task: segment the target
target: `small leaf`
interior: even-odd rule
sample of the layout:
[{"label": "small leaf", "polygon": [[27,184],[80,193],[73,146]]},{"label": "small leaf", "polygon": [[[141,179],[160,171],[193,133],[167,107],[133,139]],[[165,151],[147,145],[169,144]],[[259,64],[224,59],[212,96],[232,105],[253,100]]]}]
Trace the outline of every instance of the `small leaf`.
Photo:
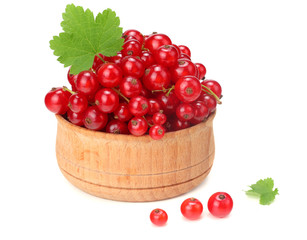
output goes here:
[{"label": "small leaf", "polygon": [[249,196],[259,197],[259,203],[263,205],[267,205],[271,204],[274,200],[276,195],[278,194],[278,190],[276,187],[274,191],[273,192],[274,182],[272,178],[267,178],[262,180],[260,180],[256,182],[256,184],[249,185],[251,189],[246,191],[246,194]]}]

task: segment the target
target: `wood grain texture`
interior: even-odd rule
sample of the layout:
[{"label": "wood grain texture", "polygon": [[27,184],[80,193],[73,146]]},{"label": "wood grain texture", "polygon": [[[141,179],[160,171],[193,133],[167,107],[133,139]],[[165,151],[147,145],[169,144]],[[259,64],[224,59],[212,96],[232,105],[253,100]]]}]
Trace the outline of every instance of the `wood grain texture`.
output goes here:
[{"label": "wood grain texture", "polygon": [[73,185],[90,194],[100,197],[114,200],[136,202],[161,200],[177,196],[189,191],[201,183],[210,171],[214,160],[215,148],[212,122],[216,114],[212,114],[206,121],[190,128],[174,132],[166,133],[161,140],[152,140],[150,136],[137,137],[129,135],[120,135],[94,131],[73,125],[61,116],[57,115],[58,124],[56,146],[56,153],[59,167],[63,174]]}]

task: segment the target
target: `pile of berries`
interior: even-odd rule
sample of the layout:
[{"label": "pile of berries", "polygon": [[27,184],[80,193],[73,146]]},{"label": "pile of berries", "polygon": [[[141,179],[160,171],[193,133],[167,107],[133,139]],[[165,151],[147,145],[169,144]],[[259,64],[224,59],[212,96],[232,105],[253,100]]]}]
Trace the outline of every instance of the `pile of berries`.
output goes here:
[{"label": "pile of berries", "polygon": [[53,113],[62,115],[72,123],[93,130],[122,134],[130,134],[140,136],[148,133],[154,139],[161,139],[165,132],[176,131],[195,125],[205,120],[215,109],[220,100],[222,91],[219,83],[213,80],[205,80],[206,68],[202,63],[192,63],[191,58],[191,52],[187,46],[173,44],[168,35],[155,33],[148,35],[142,35],[138,30],[128,30],[123,33],[124,43],[121,50],[116,56],[108,57],[101,55],[96,55],[93,62],[92,68],[74,75],[68,71],[67,77],[72,89],[65,87],[54,88],[48,92],[45,98],[45,105]]}]

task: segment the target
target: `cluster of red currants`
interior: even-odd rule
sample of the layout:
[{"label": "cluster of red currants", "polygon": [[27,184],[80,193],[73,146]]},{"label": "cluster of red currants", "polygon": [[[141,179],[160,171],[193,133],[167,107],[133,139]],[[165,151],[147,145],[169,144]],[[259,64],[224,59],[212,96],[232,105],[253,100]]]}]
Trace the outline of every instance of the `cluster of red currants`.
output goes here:
[{"label": "cluster of red currants", "polygon": [[54,113],[65,116],[70,122],[76,125],[85,127],[92,130],[103,131],[110,133],[129,134],[140,136],[148,133],[154,139],[161,139],[166,131],[177,131],[202,122],[213,112],[220,101],[222,89],[219,83],[213,80],[205,80],[206,68],[202,63],[192,63],[190,49],[183,45],[175,46],[167,35],[154,33],[150,35],[144,36],[137,30],[128,30],[123,33],[124,43],[121,50],[116,56],[108,57],[101,55],[96,55],[91,69],[83,71],[76,75],[68,73],[67,77],[71,86],[71,90],[66,87],[54,88],[45,96],[45,103],[48,109]]}]

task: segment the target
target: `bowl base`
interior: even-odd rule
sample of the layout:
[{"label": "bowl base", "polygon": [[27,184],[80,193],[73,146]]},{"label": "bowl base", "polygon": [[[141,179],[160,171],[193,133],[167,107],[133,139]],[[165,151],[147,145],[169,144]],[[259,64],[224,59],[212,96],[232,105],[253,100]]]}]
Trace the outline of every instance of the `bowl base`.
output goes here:
[{"label": "bowl base", "polygon": [[130,202],[148,202],[169,199],[181,195],[190,191],[199,185],[206,178],[210,171],[212,166],[199,176],[184,182],[167,186],[151,188],[117,188],[106,186],[100,185],[93,183],[88,182],[82,179],[80,179],[70,174],[60,167],[62,173],[68,181],[76,187],[85,192],[94,196],[106,199],[119,201]]}]

